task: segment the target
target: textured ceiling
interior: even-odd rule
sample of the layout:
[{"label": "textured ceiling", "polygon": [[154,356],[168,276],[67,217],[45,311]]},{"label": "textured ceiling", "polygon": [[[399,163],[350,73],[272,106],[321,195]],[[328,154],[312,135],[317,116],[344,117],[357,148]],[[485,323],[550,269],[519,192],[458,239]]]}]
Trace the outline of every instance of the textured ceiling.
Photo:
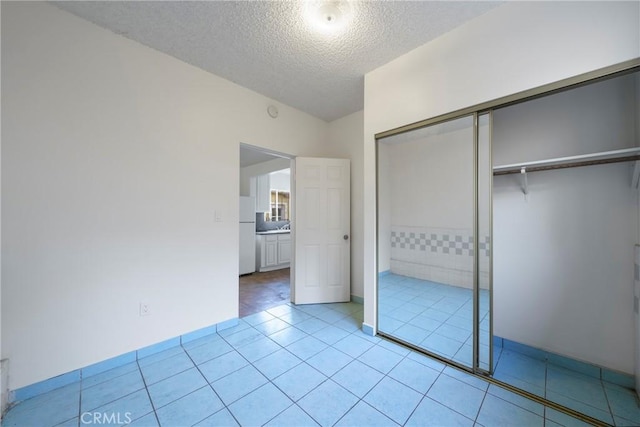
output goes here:
[{"label": "textured ceiling", "polygon": [[318,2],[284,1],[217,1],[201,2],[73,1],[54,3],[59,7],[108,29],[286,104],[328,121],[339,118],[363,108],[364,74],[433,39],[502,3],[495,2],[370,1],[344,2],[339,5],[345,9],[342,29],[330,34],[318,31],[304,15],[318,6]]}]

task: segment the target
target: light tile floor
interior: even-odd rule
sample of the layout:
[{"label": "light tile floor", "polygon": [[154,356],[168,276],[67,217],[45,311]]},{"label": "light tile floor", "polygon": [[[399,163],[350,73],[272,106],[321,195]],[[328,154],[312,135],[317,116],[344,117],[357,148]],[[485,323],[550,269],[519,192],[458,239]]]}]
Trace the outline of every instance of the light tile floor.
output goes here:
[{"label": "light tile floor", "polygon": [[[447,358],[468,366],[472,365],[473,325],[473,311],[472,290],[394,274],[387,274],[379,279],[378,326],[379,330]],[[481,289],[479,313],[481,321],[480,326],[480,366],[488,371],[489,366],[489,298],[488,291]]]},{"label": "light tile floor", "polygon": [[393,343],[361,332],[362,305],[351,303],[296,306],[285,304],[241,319],[237,326],[129,364],[19,403],[6,414],[2,426],[81,426],[87,424],[116,425],[131,421],[132,426],[260,426],[378,426],[533,426],[584,425],[580,421],[500,388]]},{"label": "light tile floor", "polygon": [[640,426],[640,408],[636,394],[633,390],[569,369],[554,364],[548,361],[539,360],[513,350],[496,348],[497,364],[494,373],[494,378],[570,408],[612,425],[625,426]]},{"label": "light tile floor", "polygon": [[[379,330],[466,365],[470,365],[472,336],[472,297],[471,290],[393,274],[389,274],[379,279]],[[494,346],[494,378],[613,425],[634,426],[640,425],[640,408],[634,391],[573,370],[514,351]],[[488,335],[488,295],[481,291],[481,358],[488,361],[489,348],[486,342]]]}]

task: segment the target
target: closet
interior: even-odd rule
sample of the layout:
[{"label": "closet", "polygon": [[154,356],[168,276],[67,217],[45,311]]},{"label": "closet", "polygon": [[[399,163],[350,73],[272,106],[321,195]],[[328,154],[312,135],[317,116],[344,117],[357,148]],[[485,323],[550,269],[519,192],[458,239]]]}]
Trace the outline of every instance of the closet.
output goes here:
[{"label": "closet", "polygon": [[609,384],[633,388],[635,344],[633,277],[634,273],[634,247],[639,241],[638,180],[640,153],[639,144],[640,117],[639,76],[635,72],[493,111],[493,238],[494,352],[498,355],[493,377],[612,425],[615,415],[611,413]]},{"label": "closet", "polygon": [[639,159],[637,74],[631,74],[494,111],[493,127],[493,182],[495,335],[624,372],[633,374],[633,247],[638,241],[638,213],[637,170],[635,160]]},{"label": "closet", "polygon": [[547,92],[452,114],[377,136],[378,222],[378,331],[382,335],[454,365],[516,388],[529,397],[557,404],[567,411],[586,415],[586,419],[612,424],[617,423],[612,394],[635,388],[638,296],[634,299],[635,246],[640,242],[640,213],[638,193],[640,174],[640,75],[637,64],[620,73]]}]

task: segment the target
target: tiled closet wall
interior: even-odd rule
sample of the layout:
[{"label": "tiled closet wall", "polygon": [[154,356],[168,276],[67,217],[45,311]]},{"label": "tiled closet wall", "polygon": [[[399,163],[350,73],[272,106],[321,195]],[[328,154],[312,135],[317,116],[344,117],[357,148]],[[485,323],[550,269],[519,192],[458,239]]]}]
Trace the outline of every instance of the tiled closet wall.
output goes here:
[{"label": "tiled closet wall", "polygon": [[[450,285],[468,288],[473,288],[473,234],[471,229],[458,229],[427,227],[418,227],[391,225],[391,256],[390,269],[392,273]],[[479,244],[480,254],[480,279],[484,284],[488,280],[489,262],[489,236],[482,236]]]}]

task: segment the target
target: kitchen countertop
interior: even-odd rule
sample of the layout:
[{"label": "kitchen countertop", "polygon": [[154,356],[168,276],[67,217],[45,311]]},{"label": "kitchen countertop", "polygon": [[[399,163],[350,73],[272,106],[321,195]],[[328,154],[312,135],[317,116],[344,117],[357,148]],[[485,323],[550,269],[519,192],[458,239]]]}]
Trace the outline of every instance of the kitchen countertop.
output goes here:
[{"label": "kitchen countertop", "polygon": [[275,229],[277,230],[273,230],[256,232],[256,235],[263,235],[282,234],[289,234],[290,232],[290,230],[283,230]]}]

